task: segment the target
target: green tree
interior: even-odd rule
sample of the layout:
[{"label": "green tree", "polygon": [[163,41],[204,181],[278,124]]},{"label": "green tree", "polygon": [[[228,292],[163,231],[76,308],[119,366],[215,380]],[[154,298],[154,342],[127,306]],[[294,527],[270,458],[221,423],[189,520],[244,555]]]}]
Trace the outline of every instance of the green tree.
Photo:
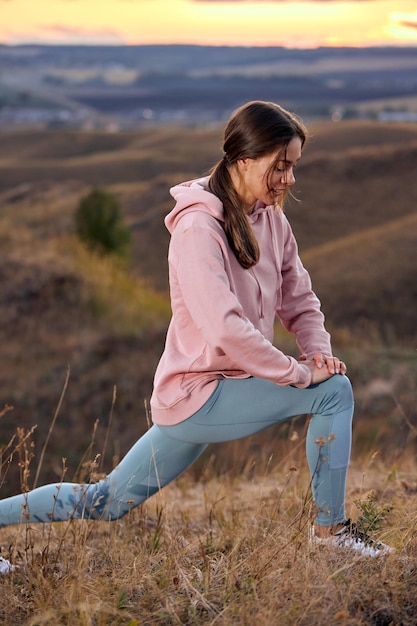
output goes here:
[{"label": "green tree", "polygon": [[112,254],[124,258],[128,258],[131,248],[132,238],[130,229],[125,223],[117,199],[109,192],[99,189],[93,189],[89,194],[81,199],[75,214],[75,221],[76,233],[80,240],[88,246],[93,251],[103,255]]}]

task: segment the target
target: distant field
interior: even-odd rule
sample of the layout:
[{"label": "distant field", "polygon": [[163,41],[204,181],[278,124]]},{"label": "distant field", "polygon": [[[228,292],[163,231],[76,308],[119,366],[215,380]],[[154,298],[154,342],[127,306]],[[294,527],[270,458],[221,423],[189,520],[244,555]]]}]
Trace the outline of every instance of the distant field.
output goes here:
[{"label": "distant field", "polygon": [[251,99],[274,100],[310,119],[331,119],[334,114],[345,119],[358,118],[364,115],[377,117],[382,109],[417,112],[415,100],[417,92],[417,61],[414,47],[390,47],[291,49],[281,47],[181,46],[33,46],[29,48],[22,46],[3,46],[0,50],[1,75],[0,80],[0,128],[7,129],[12,125],[79,128],[101,128],[110,126],[127,129],[139,128],[150,121],[178,123],[187,126],[203,123],[223,122],[236,107]]},{"label": "distant field", "polygon": [[417,60],[415,55],[410,51],[409,55],[393,58],[388,51],[384,56],[383,52],[377,57],[352,58],[348,54],[343,59],[339,55],[332,57],[305,59],[288,59],[284,62],[281,60],[250,64],[239,67],[226,65],[215,69],[211,68],[192,72],[196,76],[205,76],[214,74],[225,77],[239,75],[248,77],[261,76],[269,77],[278,76],[305,76],[321,74],[339,74],[355,72],[361,73],[378,72],[384,72],[392,70],[398,71],[402,69],[417,69]]}]

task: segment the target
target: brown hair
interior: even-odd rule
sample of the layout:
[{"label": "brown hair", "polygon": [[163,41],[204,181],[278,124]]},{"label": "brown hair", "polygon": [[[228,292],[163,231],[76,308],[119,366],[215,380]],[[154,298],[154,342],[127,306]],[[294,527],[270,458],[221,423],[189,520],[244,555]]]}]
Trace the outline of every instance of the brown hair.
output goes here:
[{"label": "brown hair", "polygon": [[[242,106],[233,113],[225,129],[223,146],[224,156],[212,169],[209,184],[209,190],[222,201],[224,209],[224,228],[230,245],[242,267],[248,269],[257,263],[259,259],[259,247],[247,216],[240,200],[232,184],[229,168],[240,159],[247,158],[254,159],[270,155],[281,147],[284,151],[292,139],[299,137],[303,146],[307,137],[307,131],[300,119],[273,102],[252,101]],[[270,170],[271,174],[276,164],[274,163]]]}]

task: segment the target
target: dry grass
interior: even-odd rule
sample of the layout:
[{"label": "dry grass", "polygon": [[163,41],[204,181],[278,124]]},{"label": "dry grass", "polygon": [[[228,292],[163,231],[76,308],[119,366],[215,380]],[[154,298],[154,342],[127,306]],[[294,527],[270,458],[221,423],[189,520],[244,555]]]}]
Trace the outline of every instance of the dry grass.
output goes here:
[{"label": "dry grass", "polygon": [[[374,455],[355,460],[351,468],[347,502],[349,514],[358,518],[361,502],[367,501],[372,490],[375,510],[390,509],[379,536],[397,548],[396,554],[377,559],[362,558],[310,545],[306,539],[312,511],[308,488],[309,481],[301,447],[294,440],[292,462],[285,461],[271,471],[268,465],[235,477],[229,475],[193,481],[188,473],[119,522],[74,522],[12,527],[0,531],[1,553],[20,568],[0,581],[4,591],[0,598],[0,621],[4,624],[132,625],[205,624],[290,624],[312,626],[333,623],[352,626],[401,624],[405,626],[414,624],[417,607],[417,491],[415,461],[405,459],[398,465],[389,467]],[[243,442],[241,454],[249,451]]]}]

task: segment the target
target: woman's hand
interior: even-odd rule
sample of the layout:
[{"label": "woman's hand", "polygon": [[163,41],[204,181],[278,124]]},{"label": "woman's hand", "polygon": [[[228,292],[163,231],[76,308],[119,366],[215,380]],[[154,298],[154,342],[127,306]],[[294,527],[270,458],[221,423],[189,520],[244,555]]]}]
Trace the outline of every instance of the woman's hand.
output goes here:
[{"label": "woman's hand", "polygon": [[325,355],[318,353],[313,356],[311,360],[307,360],[306,355],[302,355],[299,359],[299,361],[308,366],[312,375],[312,384],[321,382],[329,378],[333,375],[338,374],[345,375],[347,370],[345,363],[338,358],[337,357]]},{"label": "woman's hand", "polygon": [[311,384],[314,384],[322,382],[328,379],[334,375],[329,372],[328,368],[321,366],[319,368],[314,360],[303,360],[303,365],[307,365],[309,367],[311,374]]},{"label": "woman's hand", "polygon": [[346,374],[347,369],[345,363],[338,358],[333,356],[329,356],[318,353],[313,356],[313,360],[319,369],[326,365],[328,370],[330,374]]}]

